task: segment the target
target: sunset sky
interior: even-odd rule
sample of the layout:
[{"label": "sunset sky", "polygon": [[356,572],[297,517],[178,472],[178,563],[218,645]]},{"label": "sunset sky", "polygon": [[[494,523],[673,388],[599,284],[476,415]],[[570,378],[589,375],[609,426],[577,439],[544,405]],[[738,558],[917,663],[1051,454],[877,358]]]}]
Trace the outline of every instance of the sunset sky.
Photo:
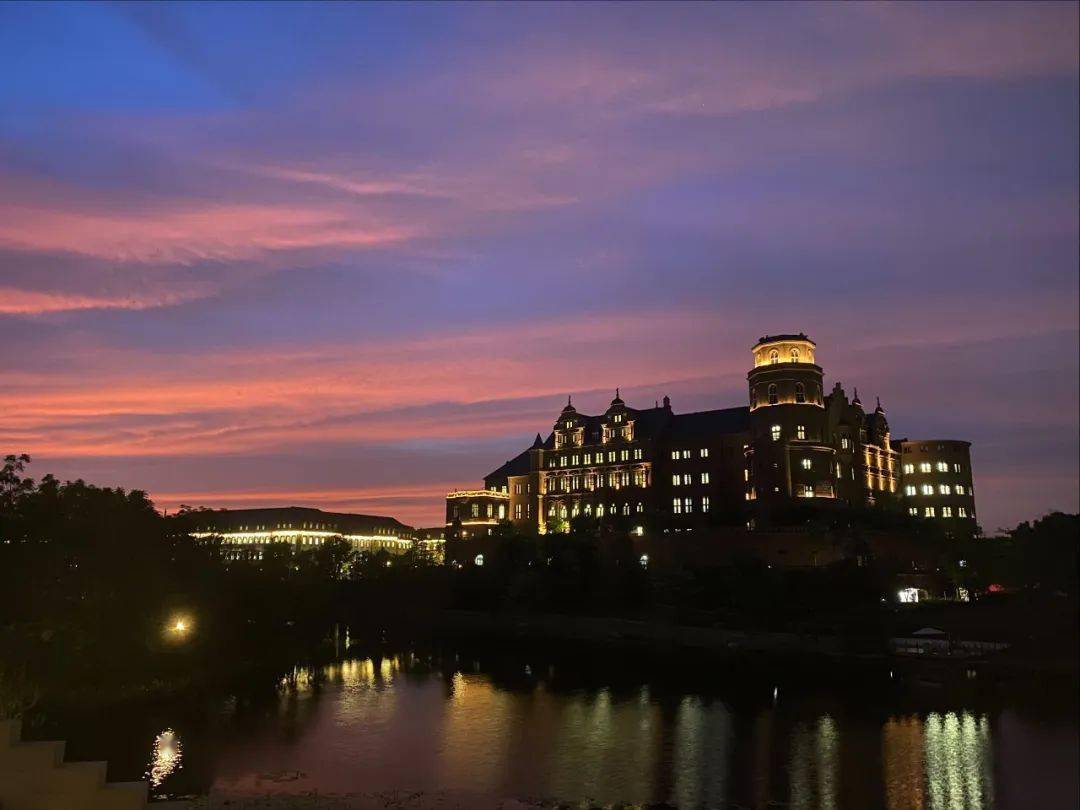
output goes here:
[{"label": "sunset sky", "polygon": [[618,385],[629,405],[646,407],[667,393],[678,412],[745,404],[750,347],[762,333],[805,331],[817,341],[827,380],[882,400],[896,437],[970,439],[980,522],[988,531],[1056,509],[1078,510],[1078,186],[1078,4],[734,5],[72,5],[0,5],[0,450],[32,454],[32,473],[147,489],[159,507],[297,505],[392,515],[415,525],[441,525],[446,490],[470,485],[550,428],[568,393],[582,411],[602,410]]}]

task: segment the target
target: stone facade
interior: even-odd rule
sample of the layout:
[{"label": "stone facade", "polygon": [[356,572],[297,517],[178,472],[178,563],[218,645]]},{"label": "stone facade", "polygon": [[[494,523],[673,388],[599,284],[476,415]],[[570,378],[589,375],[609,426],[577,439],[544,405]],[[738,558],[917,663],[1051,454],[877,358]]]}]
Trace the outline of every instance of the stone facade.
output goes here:
[{"label": "stone facade", "polygon": [[[576,516],[623,523],[634,535],[665,534],[719,526],[765,528],[791,506],[887,508],[940,520],[942,512],[922,499],[944,498],[949,486],[946,516],[952,526],[965,519],[974,528],[969,443],[950,440],[927,442],[893,440],[881,401],[867,413],[856,391],[850,400],[839,382],[825,395],[823,368],[817,364],[817,345],[803,333],[763,336],[752,348],[753,365],[748,374],[749,406],[682,414],[675,413],[668,397],[645,410],[629,407],[617,392],[607,409],[599,416],[579,413],[569,398],[545,440],[538,433],[532,445],[484,477],[484,490],[447,496],[447,526],[459,520],[458,535],[474,520],[473,534],[491,534],[499,521],[498,506],[505,504],[505,518],[519,530],[533,533],[564,532]],[[903,452],[916,457],[939,445],[954,453],[962,446],[965,457],[947,462],[963,466],[962,481],[914,481],[918,494],[912,496],[900,462]],[[937,489],[934,495],[921,494],[930,483]]]}]

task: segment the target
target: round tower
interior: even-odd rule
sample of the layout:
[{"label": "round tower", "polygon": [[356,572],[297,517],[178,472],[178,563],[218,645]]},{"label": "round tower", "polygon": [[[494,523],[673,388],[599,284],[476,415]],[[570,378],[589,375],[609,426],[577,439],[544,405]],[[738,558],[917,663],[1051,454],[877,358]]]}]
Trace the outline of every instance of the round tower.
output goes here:
[{"label": "round tower", "polygon": [[803,333],[763,336],[752,349],[754,366],[748,374],[751,440],[748,450],[748,498],[754,500],[782,497],[829,498],[834,497],[834,477],[833,452],[826,440],[826,418],[823,399],[823,370],[816,362],[816,344]]}]

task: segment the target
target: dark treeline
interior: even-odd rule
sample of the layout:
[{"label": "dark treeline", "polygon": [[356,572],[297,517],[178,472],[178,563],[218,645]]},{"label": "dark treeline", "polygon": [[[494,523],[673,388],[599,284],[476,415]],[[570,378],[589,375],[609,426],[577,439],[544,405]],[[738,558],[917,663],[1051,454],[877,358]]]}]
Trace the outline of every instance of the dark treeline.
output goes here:
[{"label": "dark treeline", "polygon": [[[441,610],[527,611],[618,616],[778,630],[871,634],[884,632],[889,606],[881,604],[895,571],[854,561],[812,570],[775,570],[750,560],[712,568],[642,566],[626,531],[576,520],[567,534],[530,539],[502,526],[482,565],[444,566],[419,548],[405,555],[359,552],[340,539],[301,551],[286,543],[267,547],[260,560],[231,560],[218,541],[190,537],[191,511],[164,518],[143,492],[25,477],[27,457],[8,456],[0,472],[0,713],[25,707],[42,688],[92,690],[151,689],[233,675],[256,665],[283,672],[330,643],[336,623],[351,628],[354,638],[377,643],[387,633],[420,633]],[[1077,594],[1078,515],[1053,514],[1000,536],[942,544],[940,569],[977,595],[993,585],[1037,595]],[[186,634],[170,630],[178,616],[186,623]]]}]

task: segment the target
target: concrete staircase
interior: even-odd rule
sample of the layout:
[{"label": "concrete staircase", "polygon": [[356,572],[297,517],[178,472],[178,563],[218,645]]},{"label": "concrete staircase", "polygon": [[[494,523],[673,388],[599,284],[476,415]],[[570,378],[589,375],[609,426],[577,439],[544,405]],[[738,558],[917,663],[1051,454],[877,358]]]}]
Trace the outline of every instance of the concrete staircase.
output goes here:
[{"label": "concrete staircase", "polygon": [[106,782],[107,763],[103,762],[64,762],[64,741],[25,742],[21,740],[21,721],[0,719],[0,810],[144,810],[147,806],[147,783],[143,781],[112,783]]}]

